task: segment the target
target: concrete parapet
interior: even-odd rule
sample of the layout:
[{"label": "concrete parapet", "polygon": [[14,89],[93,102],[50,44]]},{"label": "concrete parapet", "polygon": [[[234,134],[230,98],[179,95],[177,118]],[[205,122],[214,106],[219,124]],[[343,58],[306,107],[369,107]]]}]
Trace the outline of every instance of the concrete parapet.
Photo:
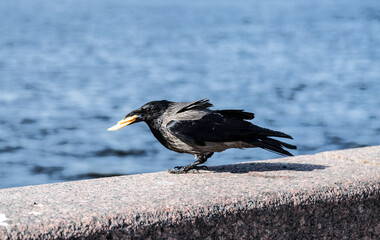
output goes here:
[{"label": "concrete parapet", "polygon": [[169,174],[162,172],[24,187],[0,190],[0,239],[74,239],[78,238],[105,239],[281,239],[380,239],[380,146],[368,147],[262,161],[212,167],[209,171],[180,175]]}]

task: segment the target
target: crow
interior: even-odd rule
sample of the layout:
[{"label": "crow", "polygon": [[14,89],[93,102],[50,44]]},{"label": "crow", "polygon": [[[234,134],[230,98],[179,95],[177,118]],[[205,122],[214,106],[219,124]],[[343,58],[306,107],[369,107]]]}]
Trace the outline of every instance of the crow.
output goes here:
[{"label": "crow", "polygon": [[109,128],[108,131],[113,131],[118,130],[130,124],[144,121],[149,127],[151,131],[156,138],[162,145],[171,150],[180,153],[187,153],[195,155],[196,161],[186,166],[181,166],[169,171],[171,173],[185,173],[193,169],[207,169],[207,166],[198,166],[204,163],[212,156],[214,152],[221,152],[230,148],[237,148],[241,149],[259,147],[282,155],[291,156],[293,155],[283,148],[296,149],[296,146],[271,138],[272,137],[277,137],[293,139],[290,135],[280,132],[257,126],[247,121],[255,118],[254,114],[243,110],[211,110],[212,105],[208,99],[203,99],[193,102],[173,102],[165,100],[150,102],[135,110],[129,113],[120,121],[114,126]]}]

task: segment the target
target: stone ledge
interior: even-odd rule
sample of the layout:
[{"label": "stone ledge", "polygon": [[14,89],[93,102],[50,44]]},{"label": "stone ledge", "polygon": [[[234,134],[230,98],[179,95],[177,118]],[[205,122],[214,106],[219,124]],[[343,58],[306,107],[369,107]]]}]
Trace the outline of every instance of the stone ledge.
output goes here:
[{"label": "stone ledge", "polygon": [[368,147],[263,161],[213,167],[208,171],[182,175],[176,175],[163,172],[42,185],[0,190],[0,239],[72,239],[79,238],[102,239],[182,239],[186,238],[263,239],[334,238],[345,239],[375,239],[380,237],[380,146]]}]

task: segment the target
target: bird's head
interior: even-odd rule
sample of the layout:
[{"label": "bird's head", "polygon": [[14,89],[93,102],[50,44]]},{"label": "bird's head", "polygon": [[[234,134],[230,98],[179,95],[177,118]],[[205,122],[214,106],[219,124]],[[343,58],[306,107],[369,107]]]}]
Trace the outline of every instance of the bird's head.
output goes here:
[{"label": "bird's head", "polygon": [[147,103],[141,107],[129,113],[121,120],[115,125],[109,128],[108,127],[108,131],[115,131],[133,123],[144,121],[149,123],[150,122],[161,117],[165,111],[169,106],[171,102],[164,100],[160,100],[162,101],[154,101]]}]

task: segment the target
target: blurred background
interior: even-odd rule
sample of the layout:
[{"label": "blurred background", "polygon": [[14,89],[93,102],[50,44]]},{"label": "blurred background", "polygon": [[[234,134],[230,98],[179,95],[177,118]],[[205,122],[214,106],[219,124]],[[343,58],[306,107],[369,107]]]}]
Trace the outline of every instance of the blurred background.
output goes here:
[{"label": "blurred background", "polygon": [[[295,138],[289,142],[299,147],[293,154],[311,154],[324,151],[380,144],[380,1],[374,1],[243,1],[169,1],[69,0],[61,1],[39,0],[1,0],[0,8],[0,188],[4,188],[115,175],[160,171],[193,162],[193,156],[169,151],[159,144],[144,123],[132,125],[116,132],[105,131],[129,112],[151,100],[191,101],[209,97],[216,109],[231,108],[243,109],[256,113],[255,124],[288,133]],[[239,162],[282,157],[260,149],[230,150],[216,154],[208,161],[208,165],[230,164]]]}]

